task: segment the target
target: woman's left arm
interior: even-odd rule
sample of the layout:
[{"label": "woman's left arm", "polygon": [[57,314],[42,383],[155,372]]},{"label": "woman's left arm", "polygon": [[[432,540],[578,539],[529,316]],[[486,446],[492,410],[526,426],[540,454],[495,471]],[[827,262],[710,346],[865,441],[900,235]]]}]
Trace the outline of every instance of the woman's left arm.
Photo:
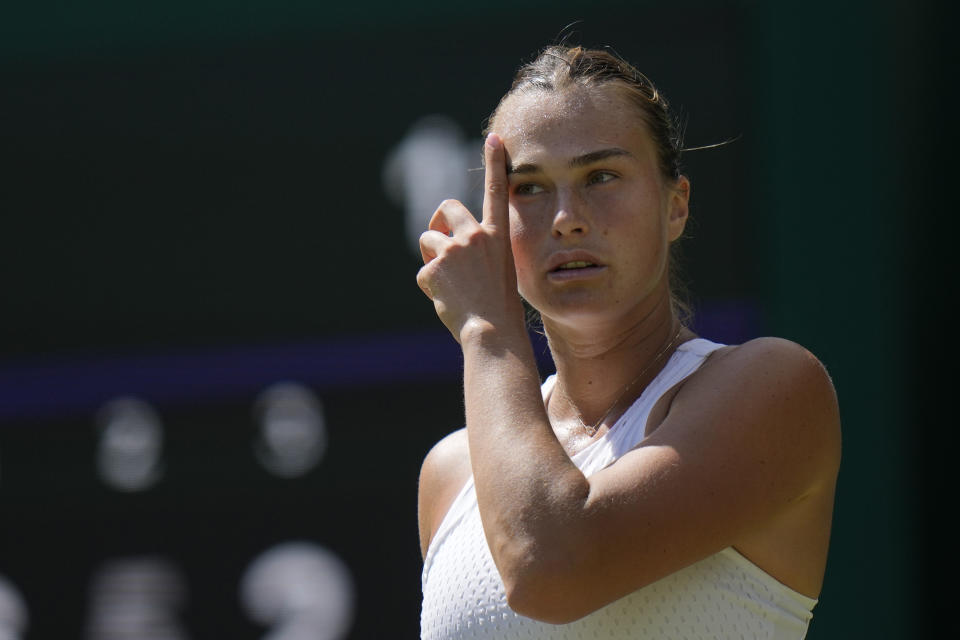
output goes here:
[{"label": "woman's left arm", "polygon": [[[471,414],[471,397],[466,396],[474,474],[488,473],[486,491],[477,490],[485,531],[513,609],[530,617],[557,623],[573,620],[745,538],[761,535],[809,500],[832,496],[840,455],[839,417],[832,384],[820,363],[802,347],[784,340],[766,338],[753,341],[712,358],[680,388],[663,422],[638,446],[609,467],[586,479],[574,468],[552,435],[537,427],[510,434],[498,429],[505,416]],[[487,445],[473,452],[474,442]]]}]

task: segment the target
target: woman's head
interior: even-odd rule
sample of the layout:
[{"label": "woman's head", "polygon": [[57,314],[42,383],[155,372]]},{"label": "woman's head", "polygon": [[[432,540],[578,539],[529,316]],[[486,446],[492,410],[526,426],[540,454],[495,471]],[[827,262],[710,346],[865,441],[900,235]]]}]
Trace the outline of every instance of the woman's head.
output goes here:
[{"label": "woman's head", "polygon": [[[663,192],[679,189],[684,191],[684,206],[690,183],[680,173],[681,141],[666,100],[646,77],[628,63],[607,51],[554,46],[544,50],[532,61],[519,68],[509,92],[503,97],[490,117],[487,129],[510,136],[509,131],[523,120],[529,126],[532,119],[521,117],[524,109],[537,111],[535,122],[540,118],[555,119],[558,104],[574,105],[566,110],[571,113],[578,112],[583,101],[607,104],[600,109],[611,118],[624,122],[629,129],[642,131],[650,151],[650,166],[654,174],[659,174]],[[670,242],[668,273],[670,301],[675,313],[682,318],[690,313],[676,285],[675,250]],[[560,125],[567,130],[575,124],[575,116]]]}]

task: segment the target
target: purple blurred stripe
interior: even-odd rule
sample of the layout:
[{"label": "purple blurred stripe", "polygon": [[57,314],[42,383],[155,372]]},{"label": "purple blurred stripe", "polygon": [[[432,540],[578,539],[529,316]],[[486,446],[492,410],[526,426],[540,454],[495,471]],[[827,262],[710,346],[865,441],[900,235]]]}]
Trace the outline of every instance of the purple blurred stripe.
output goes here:
[{"label": "purple blurred stripe", "polygon": [[[339,338],[329,341],[279,345],[175,350],[143,354],[39,358],[0,365],[0,421],[51,419],[92,412],[108,400],[123,395],[134,395],[159,405],[206,403],[246,397],[277,381],[290,380],[309,385],[320,391],[383,384],[460,380],[461,358],[459,347],[447,332],[434,332]],[[738,301],[712,305],[698,312],[695,328],[700,334],[731,344],[753,337],[758,326],[755,306]],[[535,353],[542,371],[551,371],[552,365],[544,336],[532,334]]]},{"label": "purple blurred stripe", "polygon": [[162,405],[224,400],[251,393],[280,380],[293,380],[322,389],[352,387],[406,381],[431,381],[460,375],[461,359],[458,346],[448,333],[415,334],[339,339],[325,342],[160,352],[135,355],[46,359],[0,367],[0,420],[58,417],[93,410],[111,398],[131,394]]}]

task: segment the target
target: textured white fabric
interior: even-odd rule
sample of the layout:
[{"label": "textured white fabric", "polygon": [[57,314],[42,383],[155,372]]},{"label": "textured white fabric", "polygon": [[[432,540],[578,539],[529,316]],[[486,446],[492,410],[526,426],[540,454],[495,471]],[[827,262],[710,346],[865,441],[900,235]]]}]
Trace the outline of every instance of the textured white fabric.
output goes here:
[{"label": "textured white fabric", "polygon": [[[654,639],[723,640],[730,639],[799,640],[805,636],[816,600],[801,595],[771,577],[731,547],[626,596],[568,625],[551,625],[517,615],[507,606],[502,582],[491,557],[482,529],[472,477],[458,495],[430,544],[422,573],[423,603],[421,614],[421,640],[482,639],[508,640],[530,638],[555,640],[606,639]],[[696,370],[711,352],[722,346],[700,338],[681,344],[662,371],[608,433],[571,458],[587,477],[612,463],[642,440],[648,415],[661,395]],[[545,397],[550,391],[555,378],[551,377],[542,385]]]}]

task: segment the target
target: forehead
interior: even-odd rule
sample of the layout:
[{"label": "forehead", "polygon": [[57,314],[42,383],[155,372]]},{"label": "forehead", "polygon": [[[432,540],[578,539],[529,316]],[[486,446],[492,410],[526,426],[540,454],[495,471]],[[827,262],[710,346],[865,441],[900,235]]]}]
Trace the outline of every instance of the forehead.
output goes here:
[{"label": "forehead", "polygon": [[527,156],[548,154],[559,159],[576,157],[606,147],[618,147],[627,149],[640,156],[648,156],[653,147],[639,109],[619,91],[610,85],[596,87],[572,87],[557,91],[535,90],[511,95],[501,104],[490,129],[500,135],[513,162],[524,162]]}]

